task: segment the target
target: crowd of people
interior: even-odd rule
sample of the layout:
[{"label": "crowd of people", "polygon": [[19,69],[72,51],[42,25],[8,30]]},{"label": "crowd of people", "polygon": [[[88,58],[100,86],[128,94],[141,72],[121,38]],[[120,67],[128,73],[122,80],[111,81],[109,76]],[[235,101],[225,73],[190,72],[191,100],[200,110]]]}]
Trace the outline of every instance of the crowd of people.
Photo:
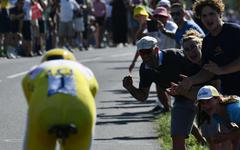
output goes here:
[{"label": "crowd of people", "polygon": [[[76,62],[71,50],[77,47],[79,50],[88,49],[89,45],[99,48],[104,46],[103,37],[107,38],[107,46],[115,46],[121,43],[125,45],[129,43],[136,45],[136,53],[129,67],[129,73],[133,69],[139,56],[142,60],[139,72],[140,79],[138,88],[134,85],[131,75],[124,77],[122,83],[124,88],[136,99],[143,102],[147,100],[152,82],[156,84],[158,102],[154,110],[160,110],[160,112],[171,112],[171,133],[173,150],[186,150],[185,141],[192,133],[200,144],[208,143],[210,150],[240,150],[240,136],[239,132],[240,118],[240,97],[240,53],[238,46],[240,39],[240,26],[229,11],[224,16],[225,6],[222,0],[200,0],[192,1],[192,9],[187,11],[185,1],[177,0],[152,0],[148,2],[140,0],[118,0],[106,1],[96,0],[87,2],[83,0],[49,0],[45,1],[39,0],[19,0],[12,2],[5,0],[1,0],[0,23],[0,44],[1,52],[5,53],[9,58],[14,58],[13,51],[21,55],[29,57],[47,52],[40,65],[30,71],[23,80],[23,90],[29,106],[28,127],[25,142],[26,149],[38,148],[47,150],[41,142],[54,146],[56,138],[49,136],[50,129],[60,129],[58,125],[62,125],[66,128],[74,130],[88,125],[80,123],[85,121],[90,125],[87,129],[83,143],[78,143],[73,139],[72,143],[67,142],[66,146],[79,148],[83,145],[85,150],[90,148],[95,118],[95,109],[94,98],[98,89],[98,84],[91,70]],[[63,118],[57,113],[66,113],[61,106],[70,105],[68,110],[70,117]],[[83,120],[75,119],[79,116],[71,116],[73,110],[84,115]],[[42,109],[48,110],[52,115],[38,117]],[[34,134],[41,133],[40,137],[48,137],[40,141]],[[56,47],[64,47],[70,50],[54,49]],[[45,95],[44,99],[38,99],[41,94]],[[45,127],[44,132],[37,122]],[[83,136],[76,132],[77,139]],[[73,100],[67,103],[65,99]],[[74,121],[74,128],[70,125]],[[83,106],[85,111],[80,111]],[[74,110],[69,108],[74,106]],[[37,105],[41,104],[42,108]],[[195,121],[197,116],[197,124]]]},{"label": "crowd of people", "polygon": [[[116,46],[121,43],[125,46],[130,43],[135,44],[137,37],[141,36],[142,32],[140,31],[147,27],[146,26],[144,19],[140,19],[142,14],[146,16],[146,19],[151,16],[160,17],[159,19],[162,23],[161,31],[166,32],[170,36],[174,36],[177,25],[182,29],[183,22],[183,13],[180,18],[176,17],[174,10],[170,11],[171,3],[174,3],[178,1],[158,0],[152,0],[148,1],[144,0],[95,0],[91,1],[87,0],[32,0],[0,0],[0,57],[15,58],[17,55],[31,57],[31,56],[40,55],[51,48],[60,47],[64,47],[71,49],[88,50],[89,47],[99,48],[109,46]],[[236,13],[237,12],[230,9],[226,13],[226,20],[233,22],[237,22],[238,20]],[[185,11],[184,17],[191,20],[192,15],[191,11]],[[165,36],[162,32],[156,33],[150,33],[153,34],[159,34],[159,36]],[[180,6],[176,6],[175,9],[185,9]],[[162,43],[169,42],[169,40],[163,41],[166,38],[162,38]],[[134,10],[139,6],[143,6],[142,9]],[[180,37],[176,37],[178,46]],[[169,45],[160,44],[161,48]],[[176,32],[177,36],[181,31],[181,30]]]},{"label": "crowd of people", "polygon": [[[141,6],[135,8],[135,17],[141,25],[136,33],[136,41],[137,50],[132,63],[129,67],[129,71],[131,71],[139,55],[142,59],[142,63],[139,72],[140,79],[139,88],[134,85],[131,75],[124,77],[122,83],[124,88],[126,88],[133,97],[140,101],[147,100],[151,84],[154,82],[157,87],[158,98],[164,107],[162,112],[171,111],[171,127],[172,146],[173,150],[186,150],[185,140],[191,132],[200,143],[208,143],[210,150],[221,150],[225,149],[237,150],[240,148],[239,119],[239,102],[240,90],[238,84],[240,81],[240,55],[238,47],[240,27],[237,23],[227,22],[223,16],[225,10],[225,6],[222,0],[197,0],[193,3],[191,12],[186,10],[182,3],[178,2],[170,3],[170,7],[157,7],[152,14],[147,14],[147,9]],[[165,16],[169,10],[168,16],[177,26],[176,30],[169,31],[160,18]],[[162,44],[166,37],[174,39],[176,43],[174,47],[161,48]],[[175,99],[173,105],[169,105],[171,99]],[[194,122],[197,116],[198,122]],[[153,25],[155,20],[156,26]],[[160,35],[167,35],[164,37]]]}]

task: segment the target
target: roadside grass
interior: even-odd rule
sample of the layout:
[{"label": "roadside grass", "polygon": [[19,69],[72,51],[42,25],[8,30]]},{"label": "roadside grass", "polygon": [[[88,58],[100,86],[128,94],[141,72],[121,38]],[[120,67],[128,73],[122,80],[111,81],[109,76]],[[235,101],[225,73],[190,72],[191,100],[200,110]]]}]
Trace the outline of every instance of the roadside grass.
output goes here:
[{"label": "roadside grass", "polygon": [[[171,150],[172,148],[172,142],[170,134],[170,113],[164,113],[159,115],[156,120],[157,127],[157,131],[159,136],[159,142],[163,150]],[[207,146],[201,146],[201,145],[197,143],[196,139],[195,139],[191,134],[187,140],[186,145],[186,149],[189,150],[206,150],[208,149]]]}]

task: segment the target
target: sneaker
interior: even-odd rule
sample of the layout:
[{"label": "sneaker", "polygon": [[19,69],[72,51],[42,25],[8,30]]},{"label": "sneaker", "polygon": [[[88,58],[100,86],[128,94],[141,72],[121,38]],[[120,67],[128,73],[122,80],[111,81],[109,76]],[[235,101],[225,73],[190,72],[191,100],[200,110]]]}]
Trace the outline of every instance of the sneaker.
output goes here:
[{"label": "sneaker", "polygon": [[158,104],[157,106],[152,109],[151,112],[153,112],[155,114],[165,113],[170,111],[170,110],[159,106]]},{"label": "sneaker", "polygon": [[155,112],[162,110],[163,108],[158,105],[156,106],[150,111]]}]

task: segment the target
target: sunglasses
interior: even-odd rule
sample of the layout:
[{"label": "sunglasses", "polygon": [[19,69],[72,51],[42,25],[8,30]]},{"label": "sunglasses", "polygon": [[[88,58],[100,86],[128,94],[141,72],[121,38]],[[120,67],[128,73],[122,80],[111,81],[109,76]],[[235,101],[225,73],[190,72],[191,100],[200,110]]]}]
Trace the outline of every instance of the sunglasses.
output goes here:
[{"label": "sunglasses", "polygon": [[142,50],[138,51],[139,55],[141,56],[148,55],[152,53],[152,50],[148,50],[150,49],[146,50]]},{"label": "sunglasses", "polygon": [[199,47],[198,46],[197,44],[193,44],[189,47],[183,47],[183,48],[185,52],[189,52]]},{"label": "sunglasses", "polygon": [[171,16],[180,16],[181,14],[181,12],[179,11],[175,12],[171,12],[171,14],[170,12]]}]

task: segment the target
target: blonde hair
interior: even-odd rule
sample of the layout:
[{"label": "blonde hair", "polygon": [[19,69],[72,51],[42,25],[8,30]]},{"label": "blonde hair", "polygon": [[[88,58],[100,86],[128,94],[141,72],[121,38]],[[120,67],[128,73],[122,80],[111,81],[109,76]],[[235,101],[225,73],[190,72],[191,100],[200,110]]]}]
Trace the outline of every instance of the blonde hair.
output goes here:
[{"label": "blonde hair", "polygon": [[199,42],[197,43],[201,43],[203,40],[203,35],[194,29],[190,29],[187,31],[186,32],[183,36],[182,43],[183,43],[191,39],[194,39],[192,40]]},{"label": "blonde hair", "polygon": [[[197,122],[198,126],[200,126],[205,122],[203,121],[207,121],[207,123],[210,123],[210,117],[206,112],[202,111],[199,104],[198,105],[198,109],[197,118]],[[234,95],[226,96],[221,95],[216,97],[221,97],[217,99],[219,99],[219,103],[223,105],[225,105],[238,102],[239,100],[238,101],[238,96]]]},{"label": "blonde hair", "polygon": [[228,104],[237,102],[239,100],[237,98],[239,97],[235,95],[231,95],[229,96],[222,96],[222,98],[220,100],[220,104]]},{"label": "blonde hair", "polygon": [[210,7],[220,14],[222,14],[224,11],[225,6],[222,0],[197,0],[193,5],[193,11],[196,17],[198,18],[202,17],[201,16],[202,11],[205,6],[209,6]]}]

